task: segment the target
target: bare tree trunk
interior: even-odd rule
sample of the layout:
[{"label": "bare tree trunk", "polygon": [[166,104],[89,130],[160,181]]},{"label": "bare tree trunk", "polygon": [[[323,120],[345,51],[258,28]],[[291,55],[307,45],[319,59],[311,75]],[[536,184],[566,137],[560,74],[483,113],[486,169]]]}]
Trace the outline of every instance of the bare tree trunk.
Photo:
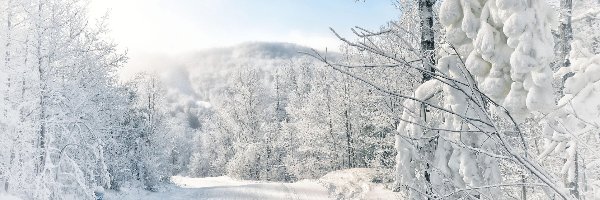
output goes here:
[{"label": "bare tree trunk", "polygon": [[[419,8],[421,32],[421,47],[422,65],[425,70],[422,74],[422,81],[423,83],[433,78],[426,72],[434,72],[435,58],[435,47],[433,23],[433,5],[435,4],[435,0],[419,0],[418,4]],[[435,141],[427,141],[424,147],[431,152],[426,152],[427,162],[425,167],[424,176],[425,180],[427,184],[425,193],[426,192],[428,196],[433,196],[433,192],[431,184],[431,167],[429,161],[433,159],[434,150],[436,147]],[[421,117],[425,123],[427,121],[427,106],[421,102]]]},{"label": "bare tree trunk", "polygon": [[[571,43],[573,38],[572,27],[572,0],[560,0],[560,18],[559,35],[560,39],[559,44],[559,67],[569,67],[571,64],[569,56],[571,49]],[[570,72],[562,76],[562,81],[560,84],[560,89],[559,93],[562,97],[564,88],[564,83],[566,79],[574,75],[574,73]]]},{"label": "bare tree trunk", "polygon": [[561,0],[560,3],[561,10],[560,21],[559,34],[560,38],[559,53],[559,59],[561,59],[560,67],[569,67],[571,63],[570,64],[569,54],[571,50],[571,42],[573,38],[572,25],[572,0]]},{"label": "bare tree trunk", "polygon": [[[39,121],[40,125],[39,128],[38,143],[40,151],[39,164],[36,169],[38,174],[43,172],[46,160],[46,153],[47,149],[46,138],[46,133],[47,129],[46,124],[46,101],[47,97],[46,96],[47,92],[46,73],[47,73],[43,65],[42,45],[42,40],[44,33],[42,32],[44,28],[41,26],[42,21],[38,21],[36,26],[37,36],[36,52],[39,81],[40,90],[39,103],[40,108],[39,117]],[[38,20],[42,20],[43,5],[42,1],[38,1]]]},{"label": "bare tree trunk", "polygon": [[[7,31],[5,47],[5,63],[4,67],[6,67],[10,72],[11,53],[10,49],[12,37],[11,33],[12,25],[12,0],[7,1],[7,11],[6,9],[7,20],[6,25]],[[10,101],[10,85],[11,87],[10,78],[10,74],[7,74],[8,76],[6,93],[5,100],[6,104],[13,104]],[[14,147],[11,147],[10,154],[11,155],[9,159],[9,165],[12,165],[14,158]],[[4,182],[4,191],[8,192],[9,188],[9,179],[5,177]],[[7,117],[8,109],[6,106],[4,112],[5,116],[3,117]],[[0,175],[4,175],[5,172],[0,171]]]},{"label": "bare tree trunk", "polygon": [[578,180],[579,179],[579,175],[578,156],[579,156],[577,152],[575,154],[574,165],[576,166],[574,167],[575,175],[574,179],[571,181],[567,180],[566,186],[569,188],[569,193],[577,199],[580,199]]},{"label": "bare tree trunk", "polygon": [[[420,23],[421,29],[421,52],[422,58],[423,68],[430,72],[434,72],[435,58],[435,43],[434,38],[433,19],[434,15],[433,10],[433,5],[435,4],[435,0],[419,0],[418,5],[421,19]],[[431,79],[431,75],[423,71],[423,82],[427,81]]]},{"label": "bare tree trunk", "polygon": [[[573,4],[572,0],[561,0],[560,3],[561,10],[559,31],[560,37],[560,46],[559,54],[561,61],[560,67],[570,67],[571,63],[569,57],[571,49],[571,43],[573,39],[572,20],[572,10]],[[567,180],[566,185],[569,189],[570,194],[579,199],[578,182],[579,173],[578,168],[578,155],[576,152],[575,157],[575,180]],[[568,78],[574,75],[573,73],[567,73],[563,78],[561,86],[562,86],[561,93],[562,95],[564,88],[564,81]]]},{"label": "bare tree trunk", "polygon": [[522,187],[521,196],[522,200],[526,200],[527,198],[527,189],[525,185],[526,181],[526,177],[525,174],[521,174],[521,180],[524,185]]},{"label": "bare tree trunk", "polygon": [[350,92],[350,85],[349,80],[346,80],[346,83],[344,87],[345,96],[347,100],[346,102],[344,114],[345,121],[346,137],[347,159],[347,168],[351,168],[354,167],[352,160],[353,156],[352,141],[352,134],[350,118],[351,101]]}]

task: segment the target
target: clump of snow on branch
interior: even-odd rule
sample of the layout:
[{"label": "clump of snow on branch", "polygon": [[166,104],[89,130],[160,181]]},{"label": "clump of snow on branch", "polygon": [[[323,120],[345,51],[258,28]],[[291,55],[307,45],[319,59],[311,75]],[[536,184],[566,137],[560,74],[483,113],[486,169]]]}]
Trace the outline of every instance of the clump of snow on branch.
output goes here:
[{"label": "clump of snow on branch", "polygon": [[[577,40],[572,43],[572,50],[570,58],[573,63],[570,67],[564,67],[559,69],[554,75],[555,79],[560,79],[569,73],[573,75],[567,78],[566,77],[563,91],[564,95],[559,101],[556,110],[546,117],[544,125],[544,135],[546,144],[543,151],[538,158],[544,161],[550,154],[559,154],[567,160],[560,169],[560,173],[565,175],[567,182],[573,182],[577,181],[577,157],[578,152],[588,152],[592,155],[592,160],[586,168],[594,169],[598,164],[597,159],[598,151],[589,145],[599,140],[597,133],[600,128],[600,75],[600,55],[594,55],[584,46],[580,40]],[[598,189],[592,189],[598,193]]]},{"label": "clump of snow on branch", "polygon": [[[522,122],[533,113],[548,113],[554,108],[552,84],[552,73],[549,63],[553,56],[553,40],[550,29],[555,23],[554,13],[544,1],[538,0],[526,1],[504,0],[474,1],[459,0],[445,0],[440,4],[439,19],[445,30],[445,37],[449,44],[448,49],[456,50],[457,55],[448,55],[441,58],[436,68],[436,73],[453,81],[449,84],[437,78],[424,83],[421,87],[429,88],[430,93],[438,92],[431,85],[438,84],[444,98],[440,104],[444,111],[440,119],[431,120],[443,122],[439,127],[424,123],[420,104],[426,104],[425,95],[417,90],[414,95],[415,100],[405,100],[405,109],[402,119],[407,120],[397,127],[400,134],[397,138],[398,157],[397,155],[399,183],[405,183],[417,176],[415,172],[409,170],[409,163],[414,161],[419,153],[428,150],[411,147],[410,141],[418,142],[427,139],[429,129],[435,129],[439,135],[433,160],[435,172],[432,176],[431,184],[441,189],[443,185],[458,188],[473,188],[498,184],[502,181],[497,159],[477,152],[479,151],[492,152],[497,148],[484,132],[489,130],[479,124],[491,123],[489,118],[485,118],[487,112],[483,95],[506,108],[517,123]],[[499,190],[492,188],[475,192],[471,195],[484,196],[498,194]],[[457,189],[449,189],[441,192],[451,193]],[[471,120],[480,118],[480,122]],[[408,170],[403,173],[400,169]],[[418,147],[422,145],[412,145]]]},{"label": "clump of snow on branch", "polygon": [[[458,46],[463,45],[464,53],[468,54],[465,62],[468,69],[475,77],[482,92],[507,109],[518,121],[522,121],[533,111],[548,113],[553,107],[552,88],[551,84],[552,74],[549,63],[553,56],[553,40],[550,29],[556,21],[553,12],[544,1],[534,0],[527,4],[523,1],[507,0],[485,1],[481,3],[469,1],[449,0],[442,3],[440,14],[440,21],[446,28],[446,37],[451,44]],[[460,7],[463,15],[459,16],[455,10]]]}]

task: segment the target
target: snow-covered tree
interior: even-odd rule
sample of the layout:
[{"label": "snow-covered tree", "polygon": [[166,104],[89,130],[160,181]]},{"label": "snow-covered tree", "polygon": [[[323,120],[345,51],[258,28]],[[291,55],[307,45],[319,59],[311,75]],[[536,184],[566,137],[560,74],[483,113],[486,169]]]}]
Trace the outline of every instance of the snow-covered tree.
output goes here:
[{"label": "snow-covered tree", "polygon": [[[562,198],[571,198],[557,182],[557,178],[533,159],[529,151],[529,146],[520,128],[525,119],[539,119],[554,110],[552,94],[552,72],[550,66],[553,54],[553,41],[551,30],[556,21],[552,9],[543,1],[515,1],[507,0],[473,1],[447,0],[440,3],[439,21],[444,26],[445,38],[449,42],[443,45],[435,72],[431,73],[431,79],[415,89],[414,95],[405,95],[384,87],[347,69],[350,65],[342,65],[326,60],[318,54],[313,55],[334,69],[378,90],[404,99],[404,112],[398,125],[399,137],[397,144],[398,156],[397,181],[406,188],[411,198],[494,198],[502,195],[502,191],[518,192],[527,199],[529,180],[540,181],[552,190],[545,190],[550,197],[556,194]],[[390,30],[375,33],[363,30],[356,34],[366,40],[354,42],[339,38],[351,46],[368,51],[391,60],[396,63],[376,63],[362,67],[383,67],[392,65],[415,69],[427,72],[425,68],[411,65],[411,59],[381,48],[371,40],[372,36],[384,34]],[[421,144],[433,139],[437,142],[434,157],[428,157]],[[423,168],[413,169],[417,162],[432,166],[431,181],[426,181],[429,177],[419,174]],[[421,117],[424,110],[420,104],[426,104],[430,109],[427,122]],[[422,55],[415,47],[412,52]],[[404,41],[406,47],[411,44]],[[405,32],[406,38],[411,36]],[[426,188],[434,188],[431,192]]]},{"label": "snow-covered tree", "polygon": [[156,75],[140,74],[133,80],[126,84],[125,94],[127,98],[123,110],[124,116],[120,117],[119,128],[110,134],[110,142],[105,151],[112,157],[121,158],[109,163],[109,169],[111,176],[112,188],[118,189],[121,185],[130,184],[134,186],[138,183],[145,188],[149,190],[156,190],[160,182],[166,180],[172,175],[171,152],[169,149],[173,149],[175,145],[176,134],[172,133],[172,120],[169,119],[168,112],[165,101],[165,94],[164,87]]},{"label": "snow-covered tree", "polygon": [[10,138],[1,147],[7,151],[2,161],[0,172],[4,191],[28,198],[43,199],[60,199],[72,197],[93,198],[93,191],[96,186],[104,187],[109,185],[106,162],[103,151],[106,133],[112,131],[117,123],[118,110],[110,106],[121,98],[116,91],[117,87],[114,71],[125,62],[125,56],[115,51],[115,45],[105,40],[107,31],[104,23],[88,24],[86,2],[77,0],[53,1],[10,1],[1,1],[2,8],[8,10],[2,14],[2,23],[7,25],[1,29],[3,37],[2,55],[4,64],[0,74],[5,75],[2,83],[3,115],[2,137]]}]

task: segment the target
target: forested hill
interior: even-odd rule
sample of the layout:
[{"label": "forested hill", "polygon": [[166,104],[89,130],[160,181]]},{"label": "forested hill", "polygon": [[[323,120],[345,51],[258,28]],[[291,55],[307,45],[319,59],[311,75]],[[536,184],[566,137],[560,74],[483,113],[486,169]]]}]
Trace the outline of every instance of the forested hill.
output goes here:
[{"label": "forested hill", "polygon": [[[317,178],[332,170],[356,167],[377,167],[390,168],[393,164],[393,145],[394,116],[398,110],[384,111],[390,109],[388,105],[399,103],[399,99],[380,94],[354,80],[327,67],[317,60],[299,52],[312,52],[312,49],[288,43],[248,43],[233,47],[216,49],[191,54],[178,60],[182,62],[160,74],[165,85],[166,100],[171,118],[186,123],[182,136],[180,153],[178,158],[180,173],[192,176],[215,176],[226,175],[244,179],[289,181],[307,178]],[[368,77],[401,77],[400,72],[384,69],[371,71]],[[393,81],[385,81],[381,83],[391,87],[410,87],[410,84],[398,84]],[[332,60],[341,57],[338,53],[318,52]],[[362,93],[378,94],[372,97],[357,95]],[[348,53],[356,54],[357,50]]]},{"label": "forested hill", "polygon": [[290,59],[297,58],[303,55],[298,52],[312,52],[311,48],[292,43],[280,42],[249,42],[229,47],[215,48],[200,51],[192,54],[196,59],[210,59],[216,57],[243,58],[252,58],[275,59]]},{"label": "forested hill", "polygon": [[[277,70],[274,68],[292,65],[303,60],[309,60],[304,53],[310,53],[314,51],[311,48],[291,43],[265,42],[250,42],[234,46],[209,49],[187,54],[181,55],[175,59],[163,62],[157,67],[162,75],[162,80],[166,82],[171,89],[176,90],[182,94],[192,96],[200,100],[206,101],[209,97],[208,92],[209,88],[223,84],[227,76],[241,68],[255,68],[266,71]],[[335,52],[319,52],[332,58],[339,57],[339,53]]]},{"label": "forested hill", "polygon": [[[181,112],[190,108],[206,107],[210,105],[211,98],[223,91],[222,90],[241,69],[256,70],[259,76],[269,82],[274,79],[273,72],[281,70],[285,68],[301,62],[314,62],[302,52],[313,52],[311,48],[291,43],[261,42],[251,42],[229,47],[208,49],[183,55],[175,59],[161,63],[162,66],[158,66],[160,77],[168,94],[167,98],[171,106],[172,112]],[[201,118],[201,114],[195,113],[188,113],[189,116],[195,118]],[[339,56],[339,54],[334,52],[327,52],[327,56]],[[191,119],[193,123],[197,120]]]}]

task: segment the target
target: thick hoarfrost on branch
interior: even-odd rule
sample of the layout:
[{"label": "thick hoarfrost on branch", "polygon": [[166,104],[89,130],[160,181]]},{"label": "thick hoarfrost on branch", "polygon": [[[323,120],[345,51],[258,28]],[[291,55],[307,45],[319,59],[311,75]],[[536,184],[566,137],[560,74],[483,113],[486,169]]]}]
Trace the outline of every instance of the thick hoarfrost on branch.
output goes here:
[{"label": "thick hoarfrost on branch", "polygon": [[[435,71],[454,81],[450,83],[435,79],[423,84],[413,96],[419,101],[408,100],[404,102],[405,109],[401,119],[410,122],[401,122],[398,128],[397,144],[398,152],[397,158],[399,182],[407,182],[419,178],[419,174],[410,169],[410,165],[429,149],[416,149],[424,146],[414,143],[423,143],[436,134],[434,154],[433,158],[420,158],[426,162],[432,162],[434,170],[430,183],[436,191],[433,193],[451,193],[466,188],[474,188],[500,184],[502,180],[499,163],[496,157],[487,155],[499,150],[489,134],[493,125],[483,126],[481,124],[491,124],[486,103],[478,93],[479,91],[507,109],[518,123],[522,122],[534,112],[548,113],[554,106],[552,91],[552,74],[549,63],[553,56],[553,39],[550,29],[555,22],[554,14],[545,1],[539,0],[524,1],[520,0],[446,0],[441,2],[439,14],[440,23],[445,27],[445,39],[450,43],[450,49],[455,49],[459,55],[449,55],[441,58]],[[437,84],[443,98],[439,104],[442,109],[441,114],[432,116],[420,106],[428,94],[422,92],[421,87],[426,88],[435,83]],[[494,197],[500,193],[498,188],[492,187],[473,191],[469,194],[477,197]],[[431,117],[433,122],[426,122],[425,118]],[[415,185],[413,190],[423,189]],[[435,93],[439,90],[428,90]],[[468,84],[475,83],[476,87]]]},{"label": "thick hoarfrost on branch", "polygon": [[549,115],[544,126],[544,134],[546,142],[544,150],[539,157],[540,160],[544,160],[551,154],[558,154],[567,159],[559,172],[565,175],[567,182],[576,182],[578,152],[587,152],[591,151],[593,157],[597,156],[597,151],[592,147],[590,148],[589,143],[597,140],[595,133],[600,129],[600,75],[600,55],[595,55],[589,52],[582,43],[582,41],[577,40],[572,43],[572,51],[570,57],[572,64],[570,67],[562,67],[554,74],[554,78],[561,79],[568,73],[574,74],[565,80],[564,89],[563,88],[564,95],[558,102],[558,109]]},{"label": "thick hoarfrost on branch", "polygon": [[[451,44],[459,46],[463,44],[472,45],[472,51],[467,51],[466,66],[475,77],[482,91],[494,100],[508,109],[518,121],[522,121],[532,110],[547,113],[553,108],[553,102],[551,85],[552,73],[549,67],[549,62],[553,56],[553,40],[550,29],[555,20],[553,12],[544,1],[536,0],[528,2],[517,0],[465,1],[451,0],[442,2],[440,13],[441,22],[445,25],[448,40]],[[456,17],[456,7],[460,7],[464,16]]]}]

